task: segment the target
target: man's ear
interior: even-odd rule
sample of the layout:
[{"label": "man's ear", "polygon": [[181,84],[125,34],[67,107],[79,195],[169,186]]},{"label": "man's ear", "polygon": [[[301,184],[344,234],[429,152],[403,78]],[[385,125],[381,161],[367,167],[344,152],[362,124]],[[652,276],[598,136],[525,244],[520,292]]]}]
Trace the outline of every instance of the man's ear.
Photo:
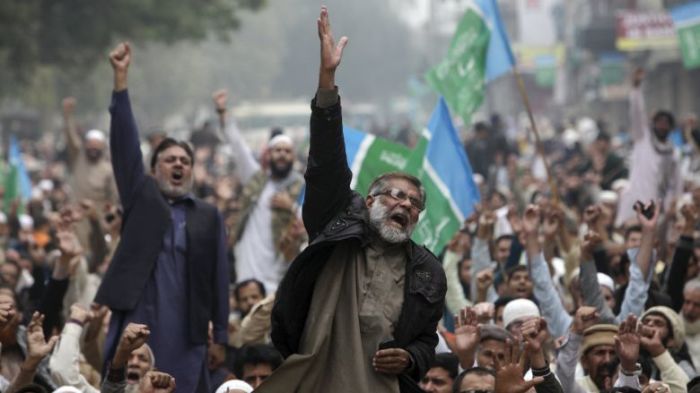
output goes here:
[{"label": "man's ear", "polygon": [[375,200],[374,196],[368,195],[365,200],[366,207],[369,208],[371,207]]}]

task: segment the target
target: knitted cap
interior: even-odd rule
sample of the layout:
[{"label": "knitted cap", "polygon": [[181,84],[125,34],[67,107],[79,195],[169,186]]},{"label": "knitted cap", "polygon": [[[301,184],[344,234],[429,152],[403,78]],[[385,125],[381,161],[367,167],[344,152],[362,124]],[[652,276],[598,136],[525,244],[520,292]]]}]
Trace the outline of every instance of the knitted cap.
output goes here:
[{"label": "knitted cap", "polygon": [[596,346],[603,345],[615,345],[614,337],[618,334],[618,326],[610,324],[598,324],[593,326],[592,326],[585,330],[581,350],[581,354],[585,354],[590,349]]},{"label": "knitted cap", "polygon": [[670,325],[669,329],[671,333],[673,341],[673,348],[671,349],[677,350],[681,348],[685,339],[685,327],[679,314],[669,307],[663,306],[656,306],[650,308],[643,313],[640,320],[643,320],[647,315],[654,314],[660,315],[664,317]]}]

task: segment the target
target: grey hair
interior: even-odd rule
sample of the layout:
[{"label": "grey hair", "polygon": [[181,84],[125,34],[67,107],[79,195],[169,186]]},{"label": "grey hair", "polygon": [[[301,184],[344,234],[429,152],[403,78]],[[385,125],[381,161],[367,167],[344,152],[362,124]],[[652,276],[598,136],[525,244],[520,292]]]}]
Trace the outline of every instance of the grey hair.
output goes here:
[{"label": "grey hair", "polygon": [[368,195],[375,195],[383,191],[387,188],[389,181],[393,179],[402,179],[407,181],[414,185],[418,190],[424,207],[426,203],[426,192],[420,180],[416,177],[406,173],[400,172],[389,172],[381,175],[373,180],[370,185]]},{"label": "grey hair", "polygon": [[694,278],[685,283],[683,291],[685,292],[690,291],[700,291],[700,279],[696,278]]}]

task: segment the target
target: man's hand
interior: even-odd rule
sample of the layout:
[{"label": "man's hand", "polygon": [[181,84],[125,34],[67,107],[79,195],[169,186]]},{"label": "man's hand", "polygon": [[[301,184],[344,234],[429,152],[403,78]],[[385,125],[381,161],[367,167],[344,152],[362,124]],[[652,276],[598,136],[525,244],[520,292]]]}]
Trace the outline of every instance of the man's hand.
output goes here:
[{"label": "man's hand", "polygon": [[110,52],[109,57],[114,73],[114,91],[117,92],[126,90],[127,86],[127,74],[131,59],[131,51],[129,43],[123,42],[119,44]]},{"label": "man's hand", "polygon": [[334,76],[337,68],[341,61],[343,51],[348,41],[347,37],[343,36],[336,45],[331,29],[328,15],[328,11],[326,7],[322,5],[320,15],[317,21],[318,31],[321,47],[321,60],[319,76],[319,88],[330,89],[335,89],[335,83]]},{"label": "man's hand", "polygon": [[520,328],[523,338],[527,344],[527,350],[531,355],[541,352],[544,342],[549,338],[549,334],[546,321],[542,318],[533,318],[523,323]]},{"label": "man's hand", "polygon": [[479,272],[476,277],[477,289],[477,294],[481,301],[485,301],[485,298],[489,288],[493,285],[494,281],[494,276],[493,271],[489,269],[486,269]]},{"label": "man's hand", "polygon": [[76,99],[73,97],[66,97],[62,99],[62,104],[63,116],[67,118],[73,115],[75,110],[76,104]]},{"label": "man's hand", "polygon": [[3,330],[14,318],[16,314],[16,310],[11,302],[7,301],[8,302],[0,302],[0,330]]},{"label": "man's hand", "polygon": [[[660,213],[660,206],[652,200],[647,204],[643,204],[640,202],[634,203],[634,208],[636,212],[637,218],[642,226],[642,230],[651,233],[653,233],[656,229]],[[647,217],[642,211],[651,211],[652,214],[651,217]]]},{"label": "man's hand", "polygon": [[99,219],[98,212],[94,202],[90,199],[83,199],[80,203],[80,207],[83,211],[84,216],[91,220],[96,221]]},{"label": "man's hand", "polygon": [[25,366],[29,369],[35,369],[38,365],[51,351],[58,340],[58,336],[51,337],[48,342],[45,339],[43,329],[44,316],[38,312],[34,312],[26,331],[27,337],[27,353],[25,361]]},{"label": "man's hand", "polygon": [[216,111],[221,114],[226,112],[227,108],[227,104],[228,96],[227,90],[221,89],[216,91],[212,94],[212,98],[215,106]]},{"label": "man's hand", "polygon": [[478,223],[477,236],[479,238],[486,241],[490,241],[493,236],[496,220],[496,216],[494,212],[490,210],[485,210],[480,214]]},{"label": "man's hand", "polygon": [[527,392],[536,385],[544,381],[544,377],[534,377],[529,381],[525,381],[523,378],[526,360],[526,351],[521,352],[518,344],[508,339],[503,364],[496,359],[496,376],[495,393],[523,393]]},{"label": "man's hand", "polygon": [[518,213],[517,208],[513,205],[511,205],[506,216],[509,223],[515,235],[515,236],[519,236],[523,230],[523,224],[522,219]]},{"label": "man's hand", "polygon": [[590,327],[594,325],[598,322],[599,318],[599,314],[594,307],[586,306],[582,306],[577,309],[574,319],[571,326],[571,331],[575,334],[582,336],[585,330]]},{"label": "man's hand", "polygon": [[561,230],[564,230],[562,223],[563,223],[563,212],[557,208],[552,207],[545,217],[543,228],[543,232],[546,239],[552,241],[559,235]]},{"label": "man's hand", "polygon": [[535,205],[529,205],[526,209],[523,215],[522,221],[523,229],[527,235],[537,235],[539,228],[540,224],[541,216],[539,208]]},{"label": "man's hand", "polygon": [[595,231],[589,230],[584,236],[584,238],[581,244],[581,258],[582,262],[589,262],[593,260],[593,254],[596,248],[602,243],[602,239],[600,235]]},{"label": "man's hand", "polygon": [[692,203],[688,203],[681,207],[681,213],[684,219],[683,234],[687,236],[693,236],[693,234],[697,225],[700,215],[696,206]]},{"label": "man's hand", "polygon": [[464,307],[454,319],[455,325],[455,353],[459,359],[462,367],[466,369],[473,367],[475,352],[480,340],[480,332],[476,313],[471,307]]},{"label": "man's hand", "polygon": [[630,372],[634,371],[639,356],[640,342],[640,336],[638,332],[636,316],[630,314],[625,321],[622,322],[619,327],[618,333],[615,337],[615,347],[623,370]]},{"label": "man's hand", "polygon": [[288,192],[283,191],[277,193],[272,196],[270,200],[270,204],[272,208],[277,209],[283,210],[292,211],[295,202],[292,199]]},{"label": "man's hand", "polygon": [[389,349],[378,350],[375,354],[372,361],[375,371],[380,373],[398,375],[407,369],[411,363],[410,355],[407,351],[401,348],[387,348]]},{"label": "man's hand", "polygon": [[52,275],[54,279],[59,280],[65,279],[74,273],[75,270],[80,261],[79,256],[82,255],[83,251],[75,233],[70,230],[60,230],[55,234],[58,241],[58,248],[61,252],[61,256],[57,260],[54,266]]},{"label": "man's hand", "polygon": [[139,392],[144,393],[170,393],[174,391],[176,387],[175,378],[166,373],[154,371],[148,371],[141,381],[140,384]]},{"label": "man's hand", "polygon": [[664,353],[666,349],[662,341],[659,331],[648,327],[642,326],[640,329],[640,343],[642,348],[648,352],[652,357],[656,357]]},{"label": "man's hand", "polygon": [[80,323],[84,326],[88,322],[93,318],[92,312],[81,305],[75,302],[70,308],[70,319]]},{"label": "man's hand", "polygon": [[97,339],[102,328],[103,327],[106,315],[110,312],[108,307],[104,305],[100,305],[96,303],[92,303],[90,309],[90,314],[91,318],[84,337],[85,342],[88,342]]},{"label": "man's hand", "polygon": [[447,246],[448,250],[452,252],[462,256],[469,250],[471,246],[469,234],[465,233],[461,231],[457,231],[450,241]]},{"label": "man's hand", "polygon": [[133,323],[129,323],[123,332],[117,347],[115,355],[112,364],[112,368],[117,369],[125,366],[131,353],[145,344],[150,334],[150,331],[146,325]]},{"label": "man's hand", "polygon": [[481,302],[474,305],[472,309],[476,315],[477,320],[479,323],[486,324],[491,323],[495,314],[495,308],[493,303],[485,302]]}]

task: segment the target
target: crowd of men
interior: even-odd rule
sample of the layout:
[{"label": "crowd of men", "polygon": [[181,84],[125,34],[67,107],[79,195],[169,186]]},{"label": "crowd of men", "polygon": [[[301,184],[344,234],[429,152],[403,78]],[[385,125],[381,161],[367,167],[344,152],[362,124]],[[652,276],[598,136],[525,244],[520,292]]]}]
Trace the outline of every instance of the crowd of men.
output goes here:
[{"label": "crowd of men", "polygon": [[108,134],[76,121],[76,99],[63,100],[63,149],[53,149],[55,137],[47,131],[40,141],[21,140],[22,152],[32,180],[31,199],[4,199],[0,222],[0,391],[5,392],[361,392],[673,392],[700,392],[700,183],[696,174],[700,160],[700,131],[692,115],[677,126],[671,111],[646,112],[643,70],[630,75],[630,118],[621,132],[611,134],[601,122],[593,138],[578,137],[574,128],[546,140],[544,151],[553,182],[542,175],[540,157],[507,137],[500,117],[476,124],[464,145],[483,199],[438,257],[411,240],[411,234],[429,200],[419,179],[397,171],[377,177],[368,190],[353,191],[345,152],[340,94],[335,78],[348,38],[334,39],[325,7],[317,20],[321,52],[318,88],[312,101],[308,156],[302,166],[294,139],[275,128],[262,152],[247,145],[229,110],[226,91],[213,93],[212,113],[219,127],[210,137],[181,141],[156,128],[141,134],[131,108],[127,79],[133,53],[128,43],[118,44],[109,56],[114,75]]}]

